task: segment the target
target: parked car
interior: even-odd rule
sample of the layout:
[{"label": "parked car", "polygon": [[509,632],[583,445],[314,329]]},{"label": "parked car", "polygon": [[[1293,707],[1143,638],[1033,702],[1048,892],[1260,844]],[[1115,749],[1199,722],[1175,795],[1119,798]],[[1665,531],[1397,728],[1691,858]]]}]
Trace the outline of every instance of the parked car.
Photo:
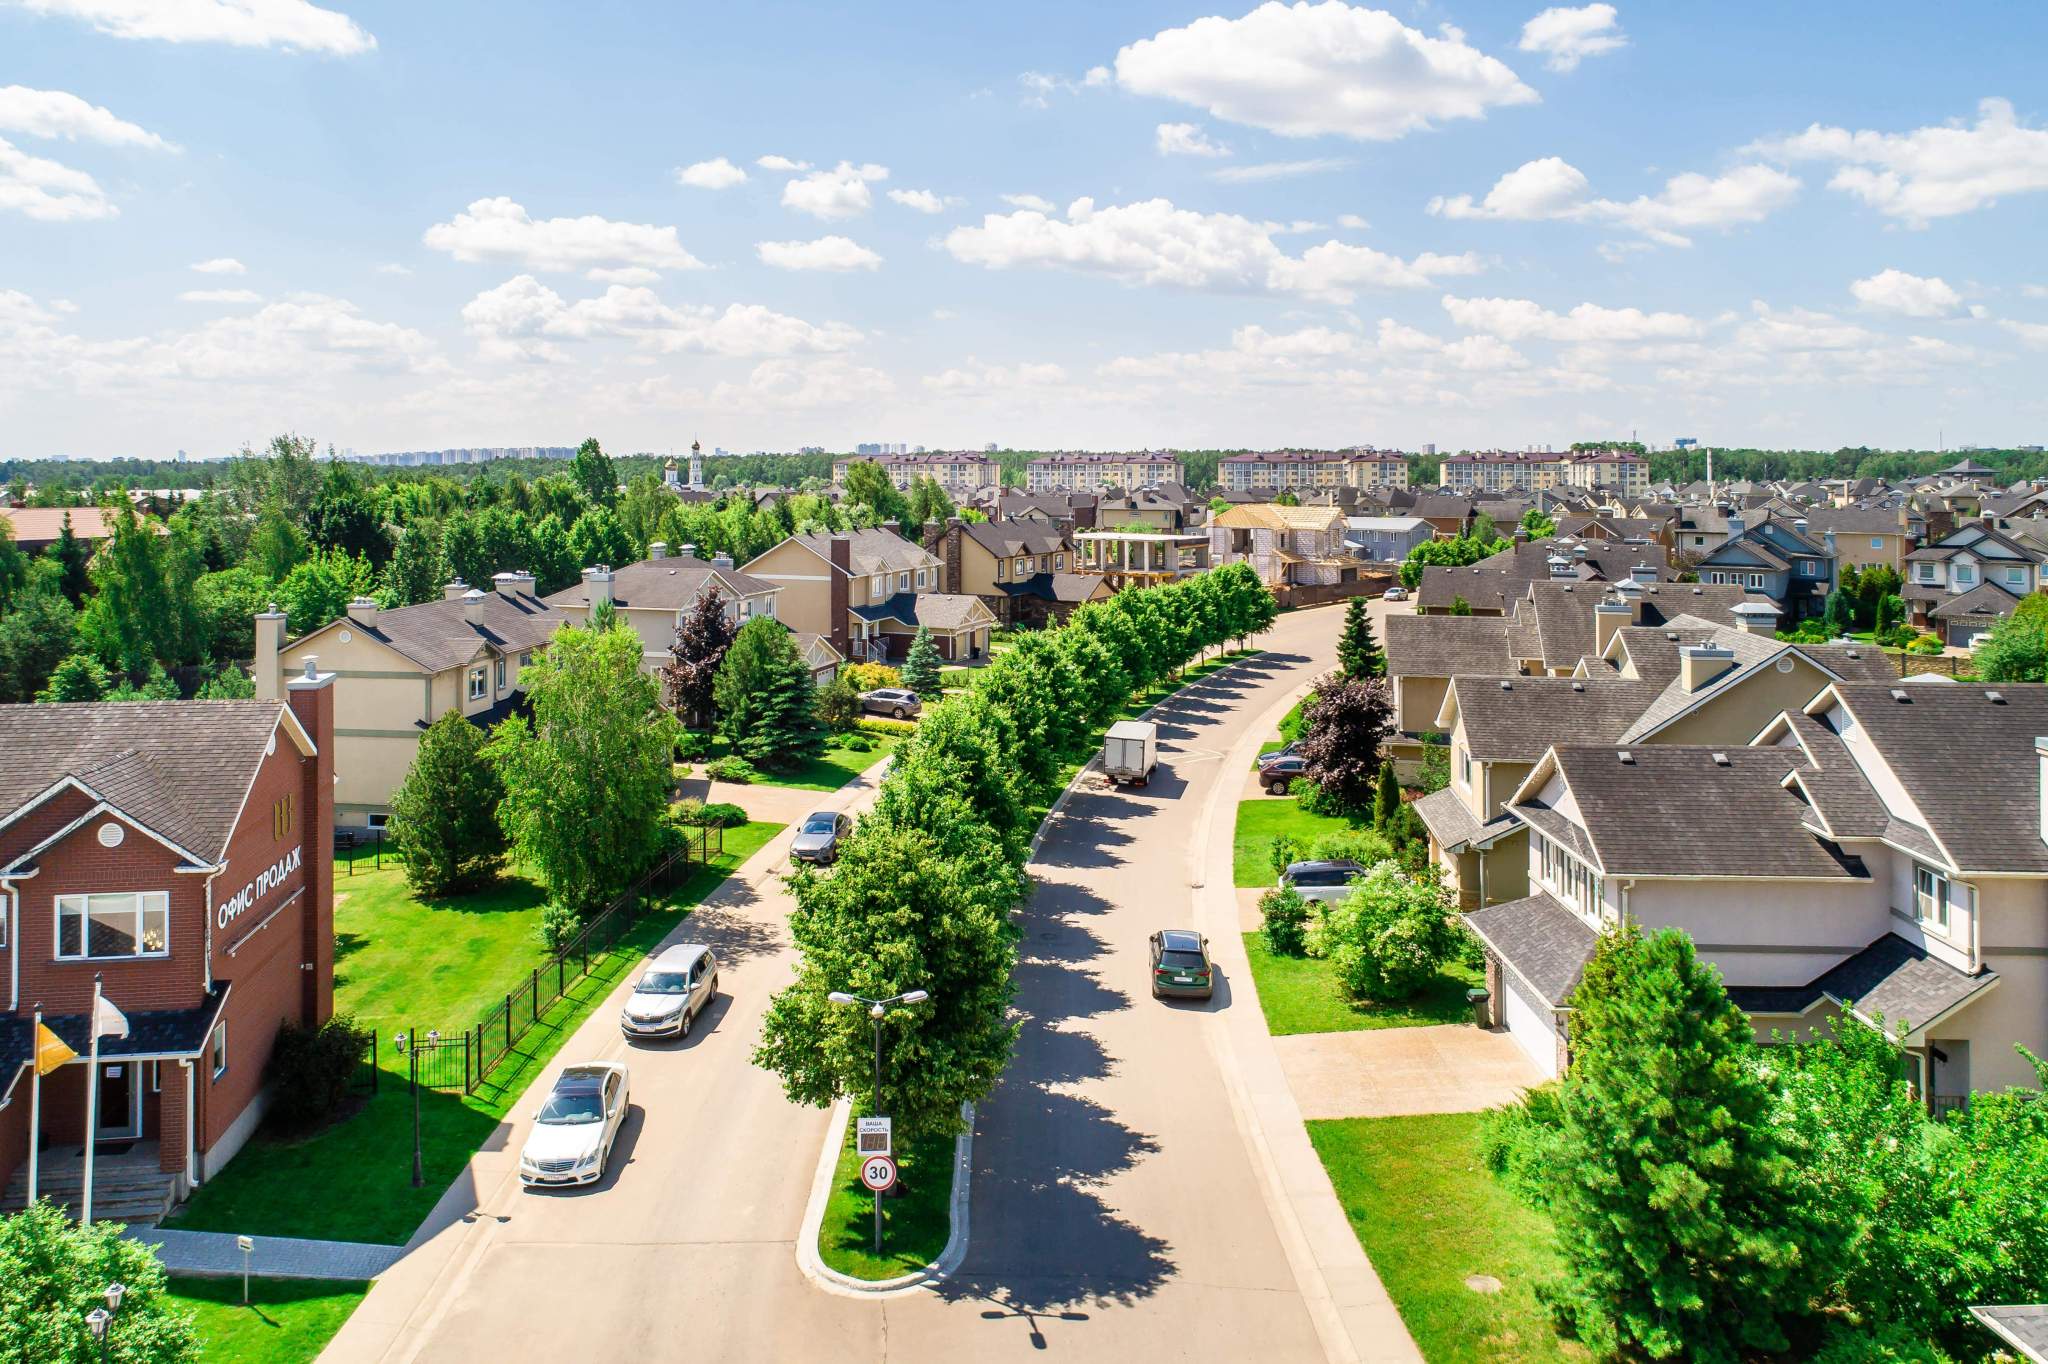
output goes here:
[{"label": "parked car", "polygon": [[918,716],[922,709],[922,700],[916,692],[902,688],[879,688],[861,694],[860,699],[866,713],[886,715],[898,720],[902,720]]},{"label": "parked car", "polygon": [[1293,757],[1297,755],[1301,746],[1298,740],[1275,750],[1258,755],[1256,763],[1261,772],[1270,764],[1284,758]]},{"label": "parked car", "polygon": [[1293,886],[1303,899],[1311,901],[1333,901],[1343,899],[1349,892],[1351,880],[1366,874],[1367,868],[1358,862],[1347,860],[1308,860],[1291,863],[1284,871],[1282,882]]},{"label": "parked car", "polygon": [[716,997],[720,965],[712,949],[700,944],[673,944],[648,961],[621,1013],[621,1031],[629,1038],[688,1037],[693,1020]]},{"label": "parked car", "polygon": [[842,839],[852,828],[852,819],[842,812],[821,811],[809,815],[803,822],[792,843],[791,856],[793,861],[810,862],[817,865],[829,865],[836,861]]},{"label": "parked car", "polygon": [[1213,993],[1213,965],[1207,951],[1207,939],[1193,930],[1175,929],[1156,932],[1150,938],[1150,957],[1152,993],[1155,998],[1178,997],[1209,999]]},{"label": "parked car", "polygon": [[1385,591],[1382,600],[1399,602],[1408,600],[1408,592],[1404,587],[1394,586]]},{"label": "parked car", "polygon": [[556,1078],[519,1156],[519,1178],[526,1187],[588,1184],[601,1178],[628,1107],[629,1069],[622,1063],[589,1063],[566,1066]]},{"label": "parked car", "polygon": [[1269,795],[1286,795],[1294,778],[1303,775],[1307,766],[1306,760],[1297,752],[1278,755],[1267,761],[1261,762],[1258,772],[1259,780]]}]

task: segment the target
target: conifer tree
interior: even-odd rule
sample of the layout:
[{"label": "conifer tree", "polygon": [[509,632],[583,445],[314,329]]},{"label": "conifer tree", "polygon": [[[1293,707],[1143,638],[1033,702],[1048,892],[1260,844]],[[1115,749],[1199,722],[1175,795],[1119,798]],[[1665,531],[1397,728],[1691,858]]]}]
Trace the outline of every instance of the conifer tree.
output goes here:
[{"label": "conifer tree", "polygon": [[1385,833],[1397,816],[1401,806],[1401,791],[1393,759],[1383,761],[1378,776],[1373,805],[1373,827]]},{"label": "conifer tree", "polygon": [[439,896],[483,886],[495,878],[504,861],[508,843],[497,813],[505,791],[498,772],[484,753],[487,735],[453,708],[430,725],[422,737],[415,760],[393,798],[393,839],[403,859],[408,882],[420,895]]},{"label": "conifer tree", "polygon": [[927,626],[919,626],[902,668],[903,685],[926,700],[937,699],[943,692],[940,676],[941,658]]},{"label": "conifer tree", "polygon": [[1383,661],[1374,635],[1367,601],[1362,597],[1353,597],[1347,605],[1344,623],[1338,644],[1338,654],[1340,669],[1346,677],[1356,680],[1380,674],[1383,669]]},{"label": "conifer tree", "polygon": [[755,617],[738,631],[717,670],[712,687],[719,728],[739,755],[758,766],[779,771],[792,771],[817,754],[823,742],[815,711],[815,686],[788,628],[771,617]]}]

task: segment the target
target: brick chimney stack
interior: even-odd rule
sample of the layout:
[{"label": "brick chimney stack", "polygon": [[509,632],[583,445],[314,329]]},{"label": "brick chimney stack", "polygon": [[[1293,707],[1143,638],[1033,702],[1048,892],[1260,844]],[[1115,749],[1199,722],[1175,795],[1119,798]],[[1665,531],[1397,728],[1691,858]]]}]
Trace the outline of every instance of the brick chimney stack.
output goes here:
[{"label": "brick chimney stack", "polygon": [[335,672],[319,673],[315,656],[306,656],[304,673],[286,684],[288,706],[313,743],[316,753],[303,764],[304,786],[300,804],[304,813],[302,849],[308,905],[301,917],[302,932],[301,959],[307,968],[302,974],[302,1018],[313,1026],[325,1021],[333,1012],[334,946],[333,828],[335,811],[334,732]]}]

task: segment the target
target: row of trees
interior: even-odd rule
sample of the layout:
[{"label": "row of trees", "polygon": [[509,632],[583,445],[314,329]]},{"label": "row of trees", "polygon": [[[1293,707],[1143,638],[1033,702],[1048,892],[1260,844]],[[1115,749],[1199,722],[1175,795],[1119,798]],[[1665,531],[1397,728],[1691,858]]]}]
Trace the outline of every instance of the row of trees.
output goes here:
[{"label": "row of trees", "polygon": [[1490,520],[1482,517],[1483,526],[1476,524],[1472,531],[1455,537],[1427,540],[1413,547],[1399,568],[1400,583],[1412,591],[1420,585],[1426,566],[1465,567],[1511,548],[1513,541],[1499,536]]},{"label": "row of trees", "polygon": [[928,1004],[891,1011],[884,1022],[881,1102],[906,1138],[957,1131],[962,1103],[984,1098],[1005,1067],[1018,1030],[1008,1014],[1017,933],[1010,917],[1029,889],[1023,868],[1033,827],[1067,771],[1137,691],[1168,679],[1204,652],[1261,633],[1275,617],[1275,600],[1247,566],[1235,564],[1180,583],[1121,593],[1107,602],[1083,605],[1060,627],[1025,635],[979,672],[967,690],[931,708],[896,757],[872,811],[859,820],[831,873],[798,872],[790,931],[802,955],[796,979],[770,1005],[755,1061],[778,1074],[792,1100],[819,1107],[849,1093],[866,1102],[874,1061],[868,1017],[827,1002],[833,990],[881,999],[918,988],[931,992]]},{"label": "row of trees", "polygon": [[1934,1122],[1904,1080],[1900,1046],[1846,1014],[1812,1042],[1758,1047],[1749,1020],[1681,931],[1605,933],[1572,999],[1571,1066],[1561,1082],[1490,1118],[1486,1159],[1524,1199],[1552,1218],[1563,1274],[1542,1290],[1568,1331],[1603,1358],[1733,1361],[1782,1355],[1845,1364],[1875,1359],[1935,1361],[1982,1357],[1987,1342],[1966,1312],[1971,1303],[2038,1302],[2048,1268],[2048,1107],[2038,1089],[1979,1094],[1954,1118]]}]

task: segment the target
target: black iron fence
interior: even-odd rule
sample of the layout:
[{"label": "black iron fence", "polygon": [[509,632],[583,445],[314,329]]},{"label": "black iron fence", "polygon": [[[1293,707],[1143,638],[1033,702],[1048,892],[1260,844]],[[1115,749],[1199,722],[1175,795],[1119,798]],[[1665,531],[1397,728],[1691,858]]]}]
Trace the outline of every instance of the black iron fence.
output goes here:
[{"label": "black iron fence", "polygon": [[472,1026],[447,1033],[415,1028],[409,1034],[418,1053],[417,1083],[427,1087],[472,1093],[514,1052],[517,1044],[569,990],[606,961],[610,952],[636,923],[653,897],[674,888],[696,867],[723,853],[723,830],[714,828],[684,830],[684,843],[662,857],[627,890],[589,920],[524,977],[516,979]]},{"label": "black iron fence", "polygon": [[376,1095],[379,1088],[379,1054],[378,1047],[379,1035],[376,1029],[370,1029],[365,1047],[358,1060],[356,1069],[348,1084],[348,1093]]}]

